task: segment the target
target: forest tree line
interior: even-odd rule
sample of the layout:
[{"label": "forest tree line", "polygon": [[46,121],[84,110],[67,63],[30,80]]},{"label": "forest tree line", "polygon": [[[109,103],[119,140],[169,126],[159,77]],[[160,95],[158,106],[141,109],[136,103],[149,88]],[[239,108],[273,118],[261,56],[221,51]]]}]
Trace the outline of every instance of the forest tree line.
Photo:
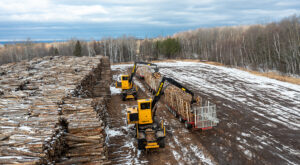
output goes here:
[{"label": "forest tree line", "polygon": [[[141,51],[140,54],[146,57],[151,56],[154,58],[168,58],[197,59],[217,62],[231,66],[238,66],[255,70],[261,70],[265,71],[270,70],[276,70],[282,73],[300,74],[300,17],[292,16],[279,21],[263,25],[242,26],[230,27],[202,28],[195,30],[178,33],[167,39],[159,40],[155,39],[143,41],[140,47]],[[173,47],[176,47],[178,41],[181,47],[170,56],[160,50],[158,45],[165,41],[170,39],[174,40]]]},{"label": "forest tree line", "polygon": [[300,74],[300,17],[293,16],[276,23],[272,23],[264,25],[256,25],[244,27],[243,26],[235,27],[212,28],[208,29],[199,29],[195,31],[176,34],[175,37],[179,38],[181,45],[181,55],[186,58],[190,58],[195,53],[202,59],[219,62],[227,65],[234,66],[249,67],[253,69],[273,70],[277,70],[284,73]]},{"label": "forest tree line", "polygon": [[7,44],[1,47],[0,48],[0,65],[12,62],[18,62],[24,60],[30,60],[34,58],[48,56],[94,56],[100,54],[105,56],[109,56],[112,62],[117,62],[134,61],[136,57],[137,48],[137,38],[124,36],[117,38],[110,38],[112,37],[105,38],[100,41],[88,41],[73,39],[64,42],[44,43],[35,43],[30,40],[21,43],[11,44]]},{"label": "forest tree line", "polygon": [[99,54],[110,57],[111,62],[123,62],[139,60],[174,59],[196,59],[219,62],[226,65],[237,66],[259,70],[276,70],[283,73],[300,74],[300,17],[296,16],[291,16],[280,21],[262,25],[239,26],[231,27],[202,28],[190,31],[178,33],[172,36],[141,40],[130,36],[124,36],[117,38],[106,37],[99,41],[91,41],[87,42],[82,40],[72,39],[66,42],[46,43],[34,43],[29,40],[23,43],[4,45],[0,50],[0,64],[30,59],[37,57],[50,56],[92,56]]}]

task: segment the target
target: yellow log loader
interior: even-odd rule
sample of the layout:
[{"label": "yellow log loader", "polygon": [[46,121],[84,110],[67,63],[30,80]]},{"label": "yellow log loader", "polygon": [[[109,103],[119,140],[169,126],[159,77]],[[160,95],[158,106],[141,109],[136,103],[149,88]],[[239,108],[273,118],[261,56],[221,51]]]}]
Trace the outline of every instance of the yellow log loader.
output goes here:
[{"label": "yellow log loader", "polygon": [[178,82],[171,78],[163,77],[159,85],[159,87],[153,99],[141,99],[137,101],[137,106],[127,108],[127,124],[135,124],[137,143],[138,141],[138,149],[143,150],[141,149],[161,148],[165,148],[165,127],[163,121],[159,122],[155,117],[157,106],[156,106],[163,93],[164,85],[166,81],[176,86],[184,91],[193,95],[193,93],[189,90],[184,87]]},{"label": "yellow log loader", "polygon": [[154,72],[158,72],[158,68],[156,64],[154,64],[146,62],[135,62],[132,70],[131,75],[122,75],[118,78],[120,79],[116,81],[116,88],[121,88],[122,90],[122,100],[124,101],[128,99],[133,99],[137,100],[137,90],[138,90],[137,86],[134,85],[133,81],[133,77],[134,77],[136,72],[136,68],[138,64],[142,64],[150,66],[155,66],[154,70],[156,71]]}]

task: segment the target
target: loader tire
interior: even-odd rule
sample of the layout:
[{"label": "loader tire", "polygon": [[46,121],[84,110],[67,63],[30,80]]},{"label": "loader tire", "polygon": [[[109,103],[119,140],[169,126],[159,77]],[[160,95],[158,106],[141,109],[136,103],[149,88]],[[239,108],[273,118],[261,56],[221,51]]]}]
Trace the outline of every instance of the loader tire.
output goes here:
[{"label": "loader tire", "polygon": [[187,122],[189,121],[185,121],[185,126],[187,129],[191,129],[192,127],[192,125]]},{"label": "loader tire", "polygon": [[159,147],[161,148],[165,148],[165,138],[163,138],[159,140],[158,143]]},{"label": "loader tire", "polygon": [[179,116],[179,121],[182,123],[186,122],[183,120],[181,116]]},{"label": "loader tire", "polygon": [[173,113],[175,117],[176,119],[178,116],[176,112],[176,111],[173,110]]},{"label": "loader tire", "polygon": [[136,94],[132,94],[134,95],[134,99],[137,100],[137,93],[134,93]]},{"label": "loader tire", "polygon": [[144,150],[145,149],[145,145],[143,140],[138,140],[138,149],[140,150]]},{"label": "loader tire", "polygon": [[122,101],[126,101],[126,95],[123,94],[122,97]]}]

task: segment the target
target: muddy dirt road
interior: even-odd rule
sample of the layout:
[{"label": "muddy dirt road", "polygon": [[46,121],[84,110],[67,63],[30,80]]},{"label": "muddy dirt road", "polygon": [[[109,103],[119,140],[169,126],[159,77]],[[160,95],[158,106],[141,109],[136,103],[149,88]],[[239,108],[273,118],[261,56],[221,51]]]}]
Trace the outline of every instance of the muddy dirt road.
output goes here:
[{"label": "muddy dirt road", "polygon": [[[218,164],[213,159],[205,150],[201,143],[197,141],[197,135],[184,128],[184,125],[171,115],[161,103],[157,112],[158,119],[164,120],[166,127],[166,147],[147,154],[143,151],[137,150],[137,143],[134,137],[134,131],[132,126],[126,124],[126,108],[129,106],[136,105],[136,100],[128,101],[122,101],[119,95],[120,91],[113,87],[111,87],[112,97],[108,107],[108,126],[106,130],[108,136],[107,140],[109,152],[109,158],[113,164],[178,164]],[[135,79],[136,84],[140,87],[138,95],[140,99],[143,98],[147,98],[151,95],[145,88],[142,82]],[[119,70],[113,72],[115,76],[122,72]]]},{"label": "muddy dirt road", "polygon": [[[223,67],[193,62],[177,62],[175,63],[158,63],[160,68],[160,72],[181,82],[200,95],[223,103],[218,105],[218,118],[221,120],[217,127],[212,130],[201,132],[190,132],[183,127],[180,122],[176,119],[165,109],[159,110],[159,116],[165,120],[168,127],[167,145],[171,154],[167,160],[175,159],[178,165],[178,162],[192,164],[199,162],[211,164],[252,164],[300,164],[300,86],[254,75],[237,69]],[[124,65],[112,66],[113,70],[124,71],[133,65]],[[203,153],[204,159],[199,158],[195,153]],[[152,163],[148,156],[144,158],[151,164]],[[192,145],[198,146],[194,150]],[[176,147],[170,148],[175,145]]]}]

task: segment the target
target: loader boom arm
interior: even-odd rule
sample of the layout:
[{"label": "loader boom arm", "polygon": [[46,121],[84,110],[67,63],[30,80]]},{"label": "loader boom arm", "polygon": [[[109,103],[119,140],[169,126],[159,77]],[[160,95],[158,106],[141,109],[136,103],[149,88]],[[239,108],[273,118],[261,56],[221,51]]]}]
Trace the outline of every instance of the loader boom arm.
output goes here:
[{"label": "loader boom arm", "polygon": [[146,62],[135,62],[133,67],[129,81],[129,83],[131,83],[133,79],[133,77],[134,77],[136,72],[136,68],[138,64],[142,64],[150,66],[155,66],[156,68],[155,67],[155,72],[158,72],[158,69],[156,64],[154,64]]},{"label": "loader boom arm", "polygon": [[[165,81],[167,81],[171,84],[174,85],[179,88],[188,93],[192,95],[192,97],[193,99],[194,97],[194,93],[188,89],[186,88],[178,82],[175,80],[171,78],[165,77],[163,77],[159,85],[159,87],[156,93],[152,102],[152,107],[151,107],[153,111],[153,107],[154,108],[156,104],[159,100],[163,92],[163,88],[165,83]],[[153,116],[154,118],[156,110],[156,109],[154,109]],[[192,99],[192,103],[193,102],[195,101]]]}]

